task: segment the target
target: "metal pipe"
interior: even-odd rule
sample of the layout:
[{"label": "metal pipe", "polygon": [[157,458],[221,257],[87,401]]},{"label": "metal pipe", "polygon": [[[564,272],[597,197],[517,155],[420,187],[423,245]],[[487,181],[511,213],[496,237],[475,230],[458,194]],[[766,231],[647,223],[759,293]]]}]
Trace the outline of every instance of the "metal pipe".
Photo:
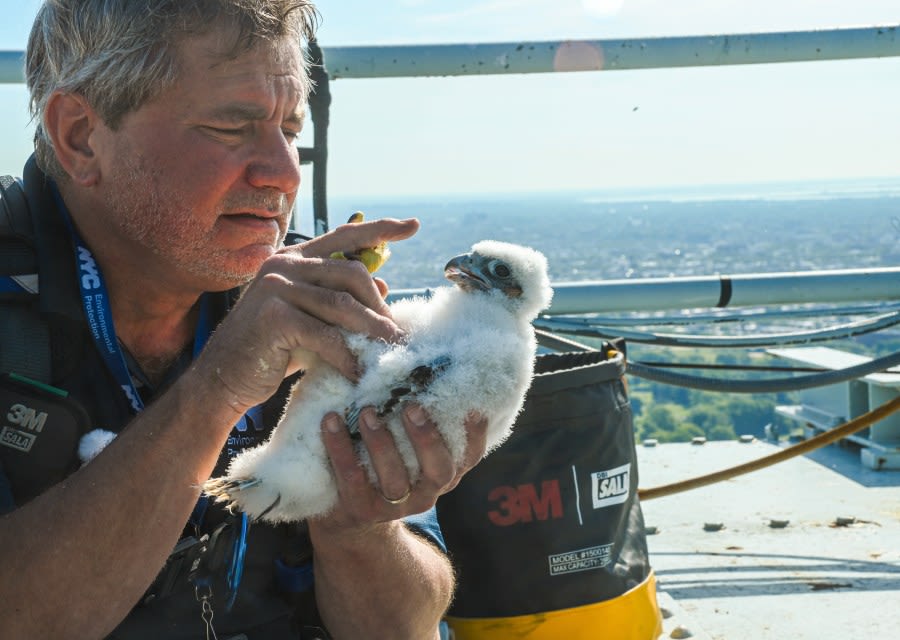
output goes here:
[{"label": "metal pipe", "polygon": [[603,312],[608,311],[648,311],[653,310],[763,305],[900,299],[900,268],[882,268],[808,272],[753,274],[730,276],[718,276],[609,281],[559,284],[554,287],[555,293],[550,314]]},{"label": "metal pipe", "polygon": [[[900,300],[900,267],[887,268],[752,274],[729,276],[714,276],[596,281],[554,284],[554,299],[547,315],[598,313],[618,311],[657,311],[679,309],[789,304]],[[389,300],[425,294],[426,290],[398,290],[389,295]]]},{"label": "metal pipe", "polygon": [[354,78],[484,75],[614,70],[754,64],[900,56],[900,36],[897,25],[858,28],[722,35],[617,39],[468,44],[334,47],[325,49],[325,64],[331,79]]},{"label": "metal pipe", "polygon": [[[392,77],[452,76],[640,69],[791,62],[900,56],[900,36],[897,25],[874,26],[781,32],[616,39],[545,41],[469,44],[403,45],[323,47],[325,67],[331,79]],[[0,51],[0,83],[23,82],[24,54],[18,51]]]}]

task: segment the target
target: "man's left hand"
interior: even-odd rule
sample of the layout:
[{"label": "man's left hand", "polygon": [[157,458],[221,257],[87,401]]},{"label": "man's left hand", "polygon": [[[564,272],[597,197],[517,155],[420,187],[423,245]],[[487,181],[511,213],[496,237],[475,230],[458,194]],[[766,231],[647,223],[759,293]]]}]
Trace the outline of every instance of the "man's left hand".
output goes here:
[{"label": "man's left hand", "polygon": [[406,407],[403,413],[404,428],[416,453],[420,467],[419,478],[411,479],[390,432],[371,407],[364,408],[360,416],[360,432],[378,479],[378,488],[370,482],[365,469],[360,466],[353,443],[342,419],[336,414],[329,414],[323,421],[322,437],[334,471],[339,495],[338,506],[316,524],[332,529],[355,529],[427,511],[435,504],[439,496],[453,489],[464,475],[482,459],[485,453],[487,422],[482,416],[473,414],[466,420],[467,446],[463,462],[457,467],[437,427],[421,407],[413,404]]}]

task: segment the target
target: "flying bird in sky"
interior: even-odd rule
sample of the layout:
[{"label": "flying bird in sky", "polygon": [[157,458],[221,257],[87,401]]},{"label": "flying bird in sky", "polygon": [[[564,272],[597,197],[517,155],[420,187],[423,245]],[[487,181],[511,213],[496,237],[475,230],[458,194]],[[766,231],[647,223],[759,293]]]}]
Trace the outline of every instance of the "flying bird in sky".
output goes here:
[{"label": "flying bird in sky", "polygon": [[[323,415],[333,411],[344,415],[351,433],[355,431],[360,408],[374,406],[392,434],[414,485],[419,473],[418,460],[404,430],[399,411],[406,400],[420,404],[436,423],[456,463],[462,463],[466,446],[465,419],[472,411],[483,414],[488,420],[487,446],[490,451],[506,439],[521,408],[533,374],[537,342],[530,322],[549,305],[552,295],[545,256],[531,248],[495,241],[482,241],[473,246],[471,252],[449,260],[444,274],[455,286],[438,287],[430,296],[398,300],[390,305],[393,320],[407,332],[404,343],[391,344],[346,332],[347,345],[356,353],[365,371],[356,385],[322,361],[312,363],[294,388],[284,416],[268,441],[233,458],[224,477],[211,479],[203,487],[209,495],[250,516],[273,522],[302,520],[329,512],[338,500],[337,488],[319,431]],[[378,484],[363,442],[358,442],[358,455],[373,484]]]}]

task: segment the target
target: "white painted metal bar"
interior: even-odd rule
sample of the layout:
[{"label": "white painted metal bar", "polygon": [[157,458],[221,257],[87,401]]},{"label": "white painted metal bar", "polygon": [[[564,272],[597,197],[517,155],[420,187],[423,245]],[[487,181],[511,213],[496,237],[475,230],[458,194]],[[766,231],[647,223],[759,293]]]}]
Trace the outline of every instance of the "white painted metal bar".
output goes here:
[{"label": "white painted metal bar", "polygon": [[332,79],[353,78],[487,75],[661,68],[751,64],[900,56],[900,33],[897,25],[766,33],[644,38],[470,44],[336,47],[323,49],[325,65]]},{"label": "white painted metal bar", "polygon": [[555,293],[551,314],[615,311],[641,311],[725,306],[734,307],[742,306],[900,299],[900,268],[871,269],[739,275],[568,283],[554,286]]},{"label": "white painted metal bar", "polygon": [[[873,26],[782,32],[591,40],[574,40],[465,44],[406,45],[323,47],[324,63],[332,79],[356,78],[484,75],[639,69],[772,63],[900,56],[900,25]],[[0,51],[0,83],[23,83],[23,53],[19,51]]]},{"label": "white painted metal bar", "polygon": [[[900,267],[888,268],[713,276],[554,283],[554,299],[548,315],[596,313],[620,311],[658,311],[662,310],[765,305],[899,300],[900,296]],[[402,290],[391,293],[389,300],[425,293],[425,290]]]}]

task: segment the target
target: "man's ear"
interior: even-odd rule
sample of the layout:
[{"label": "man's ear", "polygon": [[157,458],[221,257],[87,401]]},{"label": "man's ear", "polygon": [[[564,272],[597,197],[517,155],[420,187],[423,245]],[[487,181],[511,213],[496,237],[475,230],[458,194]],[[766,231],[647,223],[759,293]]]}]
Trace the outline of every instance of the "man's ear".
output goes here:
[{"label": "man's ear", "polygon": [[99,163],[92,145],[92,134],[101,122],[98,115],[87,101],[80,94],[57,91],[50,96],[44,112],[43,125],[45,132],[51,139],[58,162],[74,183],[84,186],[92,186],[99,180]]}]

